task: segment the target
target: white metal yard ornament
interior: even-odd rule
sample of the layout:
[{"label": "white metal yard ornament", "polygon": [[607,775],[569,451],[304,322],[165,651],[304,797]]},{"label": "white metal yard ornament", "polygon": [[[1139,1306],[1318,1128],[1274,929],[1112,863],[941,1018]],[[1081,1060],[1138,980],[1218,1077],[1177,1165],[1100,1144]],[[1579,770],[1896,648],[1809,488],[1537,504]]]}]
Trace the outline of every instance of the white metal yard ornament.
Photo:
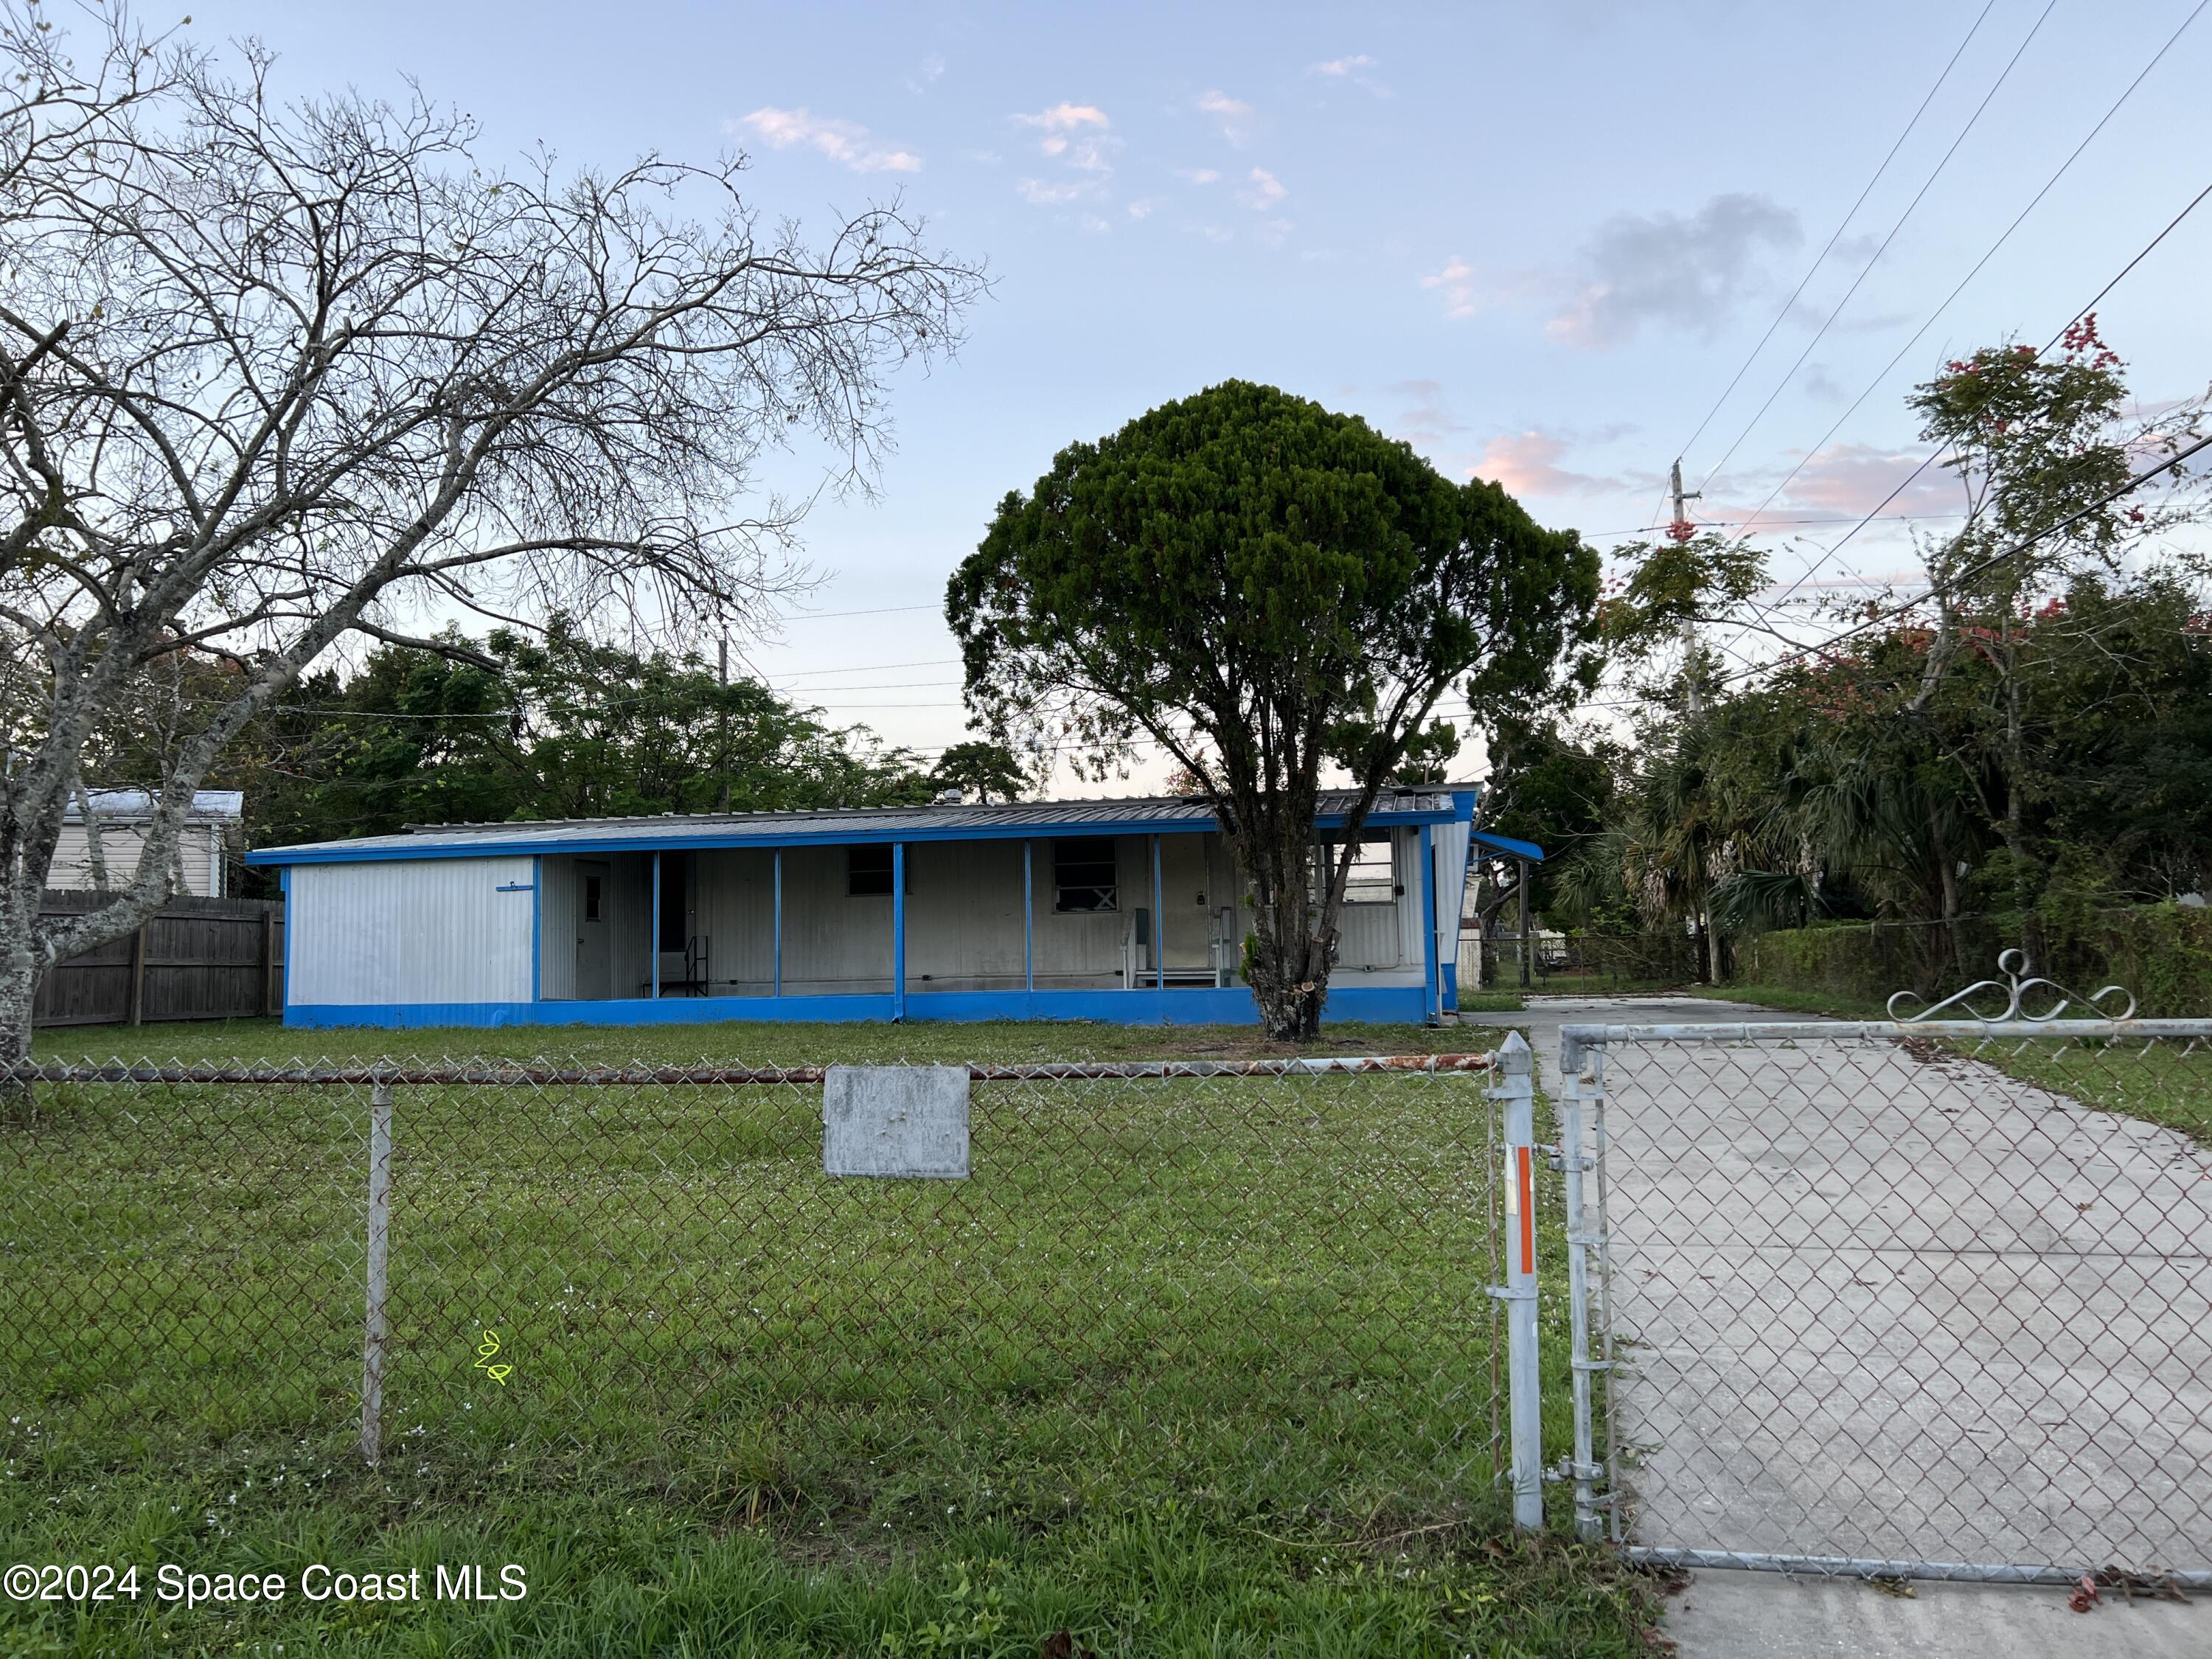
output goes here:
[{"label": "white metal yard ornament", "polygon": [[[1942,1001],[1912,1013],[1903,1012],[1899,1004],[1923,1000],[1910,990],[1893,993],[1886,1004],[1892,1019],[1904,1024],[1929,1021],[1955,1009],[1949,1018],[1968,1018],[1990,1024],[2018,1023],[2041,1024],[2059,1020],[2069,1008],[2080,1004],[2098,1016],[2118,1023],[2135,1017],[2136,998],[2124,988],[2110,984],[2084,998],[2047,978],[2032,975],[2025,951],[2014,948],[2000,953],[1997,964],[2003,979],[1978,981]],[[1985,993],[1998,993],[2007,999],[2002,1011],[1986,1013],[1971,1000]],[[2057,1000],[2039,1012],[2026,1007],[2027,996],[2039,990],[2055,996]],[[2125,1005],[2116,1012],[2104,1006],[2108,998],[2120,998]]]}]

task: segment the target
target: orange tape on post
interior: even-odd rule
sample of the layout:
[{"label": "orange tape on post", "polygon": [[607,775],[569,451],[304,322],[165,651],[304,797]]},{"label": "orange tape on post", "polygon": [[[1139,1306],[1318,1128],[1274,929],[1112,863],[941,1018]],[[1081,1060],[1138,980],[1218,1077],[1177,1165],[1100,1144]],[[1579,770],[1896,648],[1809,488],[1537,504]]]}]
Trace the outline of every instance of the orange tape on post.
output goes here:
[{"label": "orange tape on post", "polygon": [[1517,1147],[1521,1232],[1521,1271],[1532,1273],[1535,1271],[1535,1231],[1533,1202],[1533,1154],[1530,1147]]}]

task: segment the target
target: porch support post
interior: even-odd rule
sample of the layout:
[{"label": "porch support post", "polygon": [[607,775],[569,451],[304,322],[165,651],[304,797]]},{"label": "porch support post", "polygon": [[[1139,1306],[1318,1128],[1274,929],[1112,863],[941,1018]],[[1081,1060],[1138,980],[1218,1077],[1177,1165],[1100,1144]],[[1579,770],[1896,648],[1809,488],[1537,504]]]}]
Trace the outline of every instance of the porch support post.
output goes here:
[{"label": "porch support post", "polygon": [[1425,978],[1425,1017],[1429,1024],[1441,1024],[1441,983],[1437,943],[1437,900],[1432,825],[1422,824],[1419,834],[1422,893],[1423,951]]},{"label": "porch support post", "polygon": [[658,1001],[660,993],[659,940],[661,934],[662,876],[662,854],[656,848],[652,856],[652,897],[649,946],[649,960],[651,966],[650,993],[652,999]]},{"label": "porch support post", "polygon": [[1024,955],[1024,972],[1025,991],[1033,993],[1035,988],[1034,962],[1033,841],[1024,840],[1023,846]]},{"label": "porch support post", "polygon": [[1529,887],[1532,866],[1529,860],[1525,858],[1519,860],[1519,878],[1516,884],[1519,970],[1519,983],[1523,991],[1530,988],[1532,969],[1532,952],[1529,935],[1530,925]]},{"label": "porch support post", "polygon": [[531,997],[533,1004],[542,1000],[544,861],[542,854],[532,857],[532,948]]},{"label": "porch support post", "polygon": [[1154,959],[1156,988],[1164,989],[1164,919],[1162,911],[1161,836],[1155,833],[1151,838],[1152,904],[1152,949]]},{"label": "porch support post", "polygon": [[783,869],[782,848],[773,848],[772,908],[773,950],[773,996],[780,998],[782,994],[782,953]]},{"label": "porch support post", "polygon": [[894,1022],[902,1021],[905,1011],[905,916],[904,910],[906,844],[896,842],[892,847],[892,1016]]}]

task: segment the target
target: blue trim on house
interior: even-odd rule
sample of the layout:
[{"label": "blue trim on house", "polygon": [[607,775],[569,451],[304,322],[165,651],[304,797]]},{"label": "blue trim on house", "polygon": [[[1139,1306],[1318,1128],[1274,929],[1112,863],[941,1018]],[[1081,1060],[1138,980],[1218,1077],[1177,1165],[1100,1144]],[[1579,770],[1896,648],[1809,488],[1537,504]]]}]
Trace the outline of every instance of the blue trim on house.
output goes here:
[{"label": "blue trim on house", "polygon": [[[727,1022],[795,1023],[884,1021],[897,1018],[890,994],[781,997],[726,997],[509,1002],[313,1006],[286,1010],[285,1024],[295,1029],[629,1025]],[[909,1022],[957,1022],[1001,1019],[1066,1019],[1127,1024],[1252,1024],[1259,1018],[1256,1005],[1248,988],[1121,989],[919,993],[905,1000],[903,1018]],[[1426,1018],[1425,988],[1409,986],[1331,986],[1323,1011],[1323,1023],[1422,1024]]]},{"label": "blue trim on house", "polygon": [[1433,829],[1425,823],[1420,829],[1419,842],[1423,873],[1423,939],[1425,1021],[1441,1023],[1440,978],[1436,935],[1436,890]]},{"label": "blue trim on house", "polygon": [[1149,947],[1152,960],[1155,989],[1164,989],[1164,937],[1163,908],[1161,840],[1158,833],[1153,833],[1150,842],[1152,872],[1152,905]]},{"label": "blue trim on house", "polygon": [[892,1020],[900,1021],[906,1016],[905,907],[905,842],[892,843]]},{"label": "blue trim on house", "polygon": [[1541,848],[1534,843],[1476,830],[1471,832],[1470,845],[1480,845],[1532,861],[1543,861],[1545,855]]},{"label": "blue trim on house", "polygon": [[[1164,823],[1156,819],[1036,823],[1012,822],[989,826],[963,825],[944,828],[887,826],[882,830],[826,831],[811,835],[787,826],[773,836],[759,833],[701,832],[612,838],[580,832],[573,839],[550,840],[542,833],[523,841],[485,839],[462,846],[441,843],[433,832],[422,835],[420,846],[402,842],[371,848],[263,848],[246,853],[248,865],[288,866],[316,863],[407,860],[540,854],[589,855],[668,850],[750,848],[808,843],[834,846],[949,841],[1013,840],[1040,836],[1093,837],[1135,835],[1218,833],[1218,826],[1210,819]],[[1463,814],[1456,810],[1376,811],[1367,821],[1370,828],[1463,822]],[[1540,851],[1523,843],[1488,837],[1518,855],[1541,858]],[[1315,827],[1324,832],[1344,826],[1343,814],[1317,817]]]},{"label": "blue trim on house", "polygon": [[542,1000],[542,913],[543,856],[532,856],[532,890],[531,999],[533,1004]]},{"label": "blue trim on house", "polygon": [[282,977],[282,990],[283,1004],[283,1018],[289,1023],[292,1000],[291,982],[295,941],[293,927],[294,915],[289,904],[289,869],[280,869],[280,897],[283,904],[285,929],[284,952]]}]

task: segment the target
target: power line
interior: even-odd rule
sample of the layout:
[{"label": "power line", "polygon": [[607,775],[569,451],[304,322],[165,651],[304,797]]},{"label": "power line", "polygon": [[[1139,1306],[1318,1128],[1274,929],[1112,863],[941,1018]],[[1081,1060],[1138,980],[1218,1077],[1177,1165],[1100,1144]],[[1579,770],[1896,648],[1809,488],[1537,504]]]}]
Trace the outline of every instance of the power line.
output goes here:
[{"label": "power line", "polygon": [[1887,235],[1803,349],[1701,483],[1700,493],[1710,485],[1765,415],[1836,321],[1942,173],[2005,82],[2058,2],[2050,0],[1948,149],[1892,226]]},{"label": "power line", "polygon": [[[1864,520],[1848,514],[1831,517],[1773,519],[1765,520],[1765,527],[1808,527],[1861,523]],[[1667,524],[1653,523],[1634,527],[1578,532],[1590,538],[1656,534],[1670,527]],[[1966,517],[1963,512],[1908,513],[1879,515],[1895,522],[1934,521]],[[1728,528],[1745,526],[1749,520],[1717,519],[1696,520],[1698,528]]]},{"label": "power line", "polygon": [[1828,257],[1925,113],[1996,2],[1988,0],[1894,143],[1787,300],[1687,441],[1678,447],[1677,455],[1687,453],[1733,393]]},{"label": "power line", "polygon": [[[2212,194],[2212,184],[2208,184],[2103,286],[2087,305],[2083,306],[2051,338],[2038,353],[2039,358],[2048,354],[2081,319],[2091,314],[2102,301]],[[1820,571],[1837,552],[1877,516],[1948,450],[1948,444],[1930,453],[1870,511],[1853,524],[1849,531],[1823,551],[1821,556],[1790,588],[1800,586]],[[1966,514],[1943,514],[1931,517],[1961,517]],[[1902,519],[1913,515],[1887,515]]]},{"label": "power line", "polygon": [[[2007,242],[2019,227],[2061,179],[2212,0],[2200,0],[2194,9],[1988,249],[1815,444],[1808,449],[1750,516],[1755,521],[1881,383]],[[1901,484],[1885,501],[1893,499],[1906,485]],[[1932,455],[1914,475],[1933,462]]]},{"label": "power line", "polygon": [[779,619],[784,621],[823,620],[847,617],[902,613],[923,611],[936,611],[941,608],[937,603],[924,604],[829,612],[799,612],[787,614]]},{"label": "power line", "polygon": [[793,679],[850,672],[885,672],[894,669],[959,665],[962,659],[952,659],[867,665],[846,665],[841,667],[796,672],[785,675],[784,678]]},{"label": "power line", "polygon": [[2193,455],[2212,446],[2210,434],[2180,449],[2163,461],[2136,475],[2065,518],[1946,579],[1933,581],[1927,591],[1869,615],[1866,619],[1843,632],[1796,651],[1775,662],[1754,665],[1723,678],[1719,684],[1729,684],[1758,672],[1769,672],[1831,647],[1884,622],[1894,619],[1929,599],[1969,581],[2077,523],[2097,510],[2176,467]]}]

